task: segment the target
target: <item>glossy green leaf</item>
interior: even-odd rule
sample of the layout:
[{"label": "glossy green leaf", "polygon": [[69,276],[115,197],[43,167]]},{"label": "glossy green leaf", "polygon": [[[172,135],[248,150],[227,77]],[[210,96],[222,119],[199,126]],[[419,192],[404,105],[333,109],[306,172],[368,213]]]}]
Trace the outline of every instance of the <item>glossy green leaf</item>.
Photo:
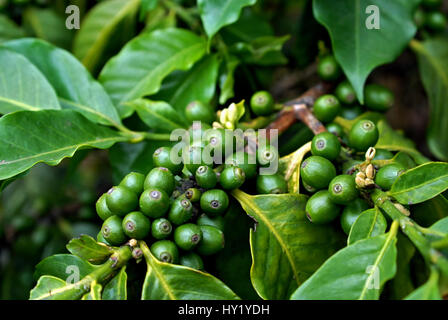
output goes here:
[{"label": "glossy green leaf", "polygon": [[[206,47],[205,41],[193,33],[182,29],[168,28],[148,33],[144,33],[135,38],[131,41],[121,50],[119,54],[110,60],[106,65],[102,71],[99,78],[102,83],[114,102],[118,106],[121,117],[128,116],[132,113],[132,109],[122,104],[138,98],[156,93],[159,89],[163,79],[174,70],[187,70],[204,55]],[[124,69],[127,73],[122,73]]]},{"label": "glossy green leaf", "polygon": [[240,63],[239,59],[232,55],[228,56],[225,62],[225,71],[220,75],[219,80],[220,91],[219,102],[220,104],[224,104],[227,100],[234,97],[234,85],[235,79],[234,74],[236,69]]},{"label": "glossy green leaf", "polygon": [[30,295],[30,300],[76,300],[81,298],[84,294],[86,290],[83,286],[77,286],[76,284],[68,285],[67,286],[66,282],[56,277],[50,276],[42,276],[38,281],[36,286],[31,290]]},{"label": "glossy green leaf", "polygon": [[[376,0],[373,4],[370,0],[313,0],[314,17],[329,31],[335,56],[357,93],[358,98],[363,104],[363,92],[366,79],[373,69],[381,65],[394,61],[405,48],[416,32],[416,27],[413,21],[413,11],[418,1],[400,0]],[[378,11],[379,29],[368,28],[371,24],[372,12],[366,10],[374,4]]]},{"label": "glossy green leaf", "polygon": [[140,246],[143,252],[147,266],[147,271],[142,291],[142,300],[232,300],[239,299],[225,284],[210,274],[183,266],[165,263],[158,261],[152,254],[146,244],[141,243]]},{"label": "glossy green leaf", "polygon": [[219,60],[217,55],[211,55],[204,58],[193,66],[191,70],[184,72],[173,73],[171,77],[167,77],[166,85],[163,86],[158,94],[150,99],[157,100],[163,100],[168,102],[177,112],[177,118],[181,117],[183,119],[186,106],[193,101],[201,101],[205,103],[209,103],[215,93],[218,74]]},{"label": "glossy green leaf", "polygon": [[103,262],[113,253],[113,249],[103,243],[98,242],[90,236],[86,235],[81,235],[80,237],[72,239],[67,245],[67,250],[81,258],[89,262],[94,264],[98,264]]},{"label": "glossy green leaf", "polygon": [[436,162],[429,162],[407,171],[397,178],[388,194],[401,203],[410,205],[426,201],[434,197],[448,189],[448,163]]},{"label": "glossy green leaf", "polygon": [[123,267],[115,277],[110,280],[104,287],[102,294],[102,300],[127,300],[127,278],[126,267]]},{"label": "glossy green leaf", "polygon": [[448,120],[448,42],[447,38],[438,38],[436,39],[430,39],[423,42],[412,41],[411,46],[416,53],[419,61],[420,76],[424,87],[429,99],[430,107],[430,121],[428,126],[427,139],[429,148],[434,155],[441,160],[448,161],[448,128],[447,124]]},{"label": "glossy green leaf", "polygon": [[292,194],[251,196],[241,191],[237,190],[232,193],[239,202],[248,215],[257,221],[256,230],[251,230],[250,237],[252,256],[251,280],[256,291],[263,299],[287,299],[296,288],[301,284],[327,259],[341,246],[341,237],[330,225],[314,225],[306,218],[305,207],[307,198],[302,195]]},{"label": "glossy green leaf", "polygon": [[23,22],[24,26],[29,32],[31,34],[39,38],[47,41],[59,47],[70,49],[74,32],[65,27],[65,17],[59,15],[52,9],[42,9],[34,7],[27,7],[23,14]]},{"label": "glossy green leaf", "polygon": [[77,256],[69,254],[55,254],[57,255],[50,256],[41,261],[36,267],[34,276],[36,279],[42,276],[47,275],[56,277],[60,279],[63,279],[70,283],[74,283],[77,282],[99,267],[91,264]]},{"label": "glossy green leaf", "polygon": [[413,220],[417,222],[420,226],[424,227],[428,227],[440,220],[441,220],[448,216],[448,200],[441,194],[427,201],[418,204],[411,207],[412,215]]},{"label": "glossy green leaf", "polygon": [[431,226],[430,229],[437,231],[439,231],[448,234],[448,217],[447,217],[438,221]]},{"label": "glossy green leaf", "polygon": [[44,41],[36,39],[22,39],[5,43],[4,46],[23,55],[37,67],[45,76],[54,89],[63,108],[68,108],[76,110],[80,112],[90,120],[98,123],[120,127],[121,121],[117,111],[111,100],[104,89],[89,73],[79,61],[68,52],[62,49],[55,47]]},{"label": "glossy green leaf", "polygon": [[289,36],[278,37],[270,36],[263,37],[257,38],[247,43],[240,42],[236,44],[231,48],[233,53],[239,57],[243,61],[248,64],[253,64],[265,66],[268,66],[280,64],[284,64],[288,61],[281,51],[284,44],[289,38]]},{"label": "glossy green leaf", "polygon": [[0,48],[0,84],[0,114],[6,114],[11,112],[24,110],[35,111],[45,109],[61,109],[54,90],[39,70],[28,60],[22,55],[11,51],[4,48]]},{"label": "glossy green leaf", "polygon": [[109,1],[104,1],[96,5],[87,15],[83,21],[79,30],[76,35],[74,42],[73,51],[76,57],[81,60],[88,70],[93,71],[106,48],[109,41],[113,41],[112,37],[120,24],[124,20],[129,16],[134,17],[140,5],[140,0],[131,0],[127,1],[117,0],[111,0]]},{"label": "glossy green leaf", "polygon": [[429,278],[427,282],[418,288],[410,294],[404,299],[409,300],[441,300],[442,298],[440,293],[438,284],[439,280],[439,274],[437,270],[432,270]]},{"label": "glossy green leaf", "polygon": [[394,300],[401,300],[415,290],[412,271],[413,268],[411,260],[414,257],[416,250],[415,246],[412,243],[404,234],[398,232],[397,239],[397,271],[395,277],[390,281],[389,290],[390,294],[390,298]]},{"label": "glossy green leaf", "polygon": [[197,2],[202,21],[206,32],[209,38],[212,38],[221,28],[234,22],[239,18],[242,9],[247,6],[255,4],[257,0],[198,0]]},{"label": "glossy green leaf", "polygon": [[146,99],[138,99],[133,101],[126,104],[136,111],[142,121],[149,127],[156,130],[163,132],[170,132],[178,128],[185,128],[187,127],[185,123],[179,115],[179,113],[169,104],[163,101],[153,101]]},{"label": "glossy green leaf", "polygon": [[157,4],[158,4],[158,0],[141,0],[140,9],[140,19],[142,20],[145,16],[147,13],[156,8]]},{"label": "glossy green leaf", "polygon": [[14,39],[20,38],[25,36],[25,33],[22,28],[21,28],[13,21],[8,17],[4,15],[0,14],[0,42],[2,42]]},{"label": "glossy green leaf", "polygon": [[368,238],[371,238],[385,233],[387,226],[387,222],[379,208],[375,207],[375,208],[370,209],[363,212],[361,214],[356,220],[351,228],[349,236],[347,240],[349,246],[357,241]]},{"label": "glossy green leaf", "polygon": [[291,299],[300,300],[316,299],[325,300],[374,300],[379,298],[381,287],[389,280],[394,277],[396,270],[396,259],[397,255],[396,242],[398,223],[395,223],[389,233],[371,238],[361,240],[339,251],[329,259],[304,283],[292,295]]},{"label": "glossy green leaf", "polygon": [[80,148],[98,148],[103,149],[111,147],[114,143],[127,140],[127,138],[108,128],[97,125],[89,121],[77,112],[70,110],[44,110],[36,112],[17,112],[3,116],[0,120],[0,180],[7,179],[25,171],[37,163],[44,162],[50,165],[57,165],[66,157],[71,157]]},{"label": "glossy green leaf", "polygon": [[132,171],[138,172],[146,175],[153,167],[153,160],[152,155],[157,148],[170,145],[171,143],[163,141],[144,141],[136,144],[124,143],[118,143],[109,149],[109,157],[112,168],[113,180],[117,185],[125,175]]},{"label": "glossy green leaf", "polygon": [[101,284],[95,282],[91,287],[90,289],[89,298],[88,300],[102,300],[101,296],[102,286]]},{"label": "glossy green leaf", "polygon": [[401,134],[394,130],[388,125],[386,121],[380,120],[377,125],[379,132],[379,138],[375,148],[385,149],[391,151],[402,151],[408,154],[415,160],[417,164],[422,164],[429,161],[429,160],[416,150],[415,145],[411,140],[405,137]]}]

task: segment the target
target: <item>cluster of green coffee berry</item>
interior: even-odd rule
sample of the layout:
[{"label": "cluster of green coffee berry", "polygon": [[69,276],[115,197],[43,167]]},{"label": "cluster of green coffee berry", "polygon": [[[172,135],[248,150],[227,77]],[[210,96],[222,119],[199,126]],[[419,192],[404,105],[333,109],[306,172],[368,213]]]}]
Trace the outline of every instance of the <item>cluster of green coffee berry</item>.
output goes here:
[{"label": "cluster of green coffee berry", "polygon": [[418,28],[423,28],[428,31],[437,33],[442,32],[447,29],[447,17],[440,10],[443,0],[422,0],[420,8],[419,6],[414,13],[414,20]]},{"label": "cluster of green coffee berry", "polygon": [[306,212],[308,219],[314,223],[321,224],[330,223],[340,216],[340,222],[343,230],[348,235],[353,224],[360,214],[369,208],[368,197],[363,197],[372,188],[380,188],[384,190],[389,190],[396,178],[406,170],[404,165],[398,162],[392,162],[379,168],[370,163],[374,160],[391,160],[395,155],[387,150],[372,148],[378,140],[378,129],[372,121],[366,119],[357,121],[348,132],[348,145],[352,152],[354,159],[349,161],[340,155],[348,151],[343,149],[337,136],[329,132],[325,132],[315,135],[311,143],[311,155],[302,162],[300,172],[302,185],[311,195],[306,204]]}]

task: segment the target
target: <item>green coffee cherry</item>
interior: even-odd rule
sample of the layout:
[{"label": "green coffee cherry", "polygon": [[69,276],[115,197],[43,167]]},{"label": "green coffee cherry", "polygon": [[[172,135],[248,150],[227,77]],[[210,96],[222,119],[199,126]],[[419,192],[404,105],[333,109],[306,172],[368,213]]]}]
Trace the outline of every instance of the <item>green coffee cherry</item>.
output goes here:
[{"label": "green coffee cherry", "polygon": [[355,123],[352,127],[349,134],[349,146],[360,152],[364,152],[370,147],[374,147],[377,142],[379,137],[379,133],[377,127],[372,121],[363,119],[365,120],[360,120]]},{"label": "green coffee cherry", "polygon": [[202,239],[196,247],[196,251],[201,255],[207,256],[212,255],[218,252],[223,249],[225,245],[224,234],[221,230],[211,226],[200,226],[202,233]]},{"label": "green coffee cherry", "polygon": [[103,237],[106,241],[112,245],[120,245],[124,243],[126,239],[126,235],[123,230],[122,227],[122,220],[119,216],[115,215],[114,215],[105,220],[102,226],[101,231]]},{"label": "green coffee cherry", "polygon": [[301,165],[300,173],[302,180],[312,187],[318,189],[322,189],[327,187],[329,183],[336,175],[336,170],[334,166],[328,159],[318,156],[311,156],[303,161]]},{"label": "green coffee cherry", "polygon": [[164,218],[158,218],[153,221],[151,227],[151,234],[154,238],[159,240],[164,239],[170,236],[172,232],[172,226],[170,221]]},{"label": "green coffee cherry", "polygon": [[143,193],[145,177],[143,174],[135,172],[131,172],[123,178],[119,185],[120,186],[125,187],[137,194],[141,194],[142,191]]},{"label": "green coffee cherry", "polygon": [[390,90],[383,86],[376,84],[370,84],[365,87],[365,103],[366,107],[372,110],[376,111],[385,112],[393,106],[394,102],[394,94]]},{"label": "green coffee cherry", "polygon": [[353,106],[347,107],[342,108],[341,112],[340,112],[339,116],[345,119],[350,120],[356,119],[358,117],[363,114],[363,109],[361,106],[357,105]]},{"label": "green coffee cherry", "polygon": [[185,193],[185,197],[191,202],[195,202],[199,201],[202,194],[200,190],[196,188],[188,188]]},{"label": "green coffee cherry", "polygon": [[258,194],[280,194],[287,193],[287,184],[284,178],[279,174],[275,174],[271,175],[258,175],[256,182],[256,189]]},{"label": "green coffee cherry", "polygon": [[106,202],[107,206],[110,210],[112,212],[117,215],[123,216],[128,213],[132,211],[137,207],[138,203],[138,199],[137,194],[129,189],[122,186],[115,186],[108,191],[106,197]]},{"label": "green coffee cherry", "polygon": [[160,261],[163,262],[175,264],[178,263],[179,257],[179,252],[177,247],[174,242],[173,242],[169,240],[159,240],[152,244],[150,248],[151,253]]},{"label": "green coffee cherry", "polygon": [[330,197],[330,193],[326,190],[320,190],[310,197],[307,202],[306,207],[306,214],[308,218],[312,223],[321,224],[325,224],[330,222],[334,220],[338,216],[340,211],[340,207],[331,201]]},{"label": "green coffee cherry", "polygon": [[351,202],[343,209],[340,220],[343,231],[348,235],[349,235],[352,226],[361,213],[366,210],[369,209],[369,205],[362,199],[358,198]]},{"label": "green coffee cherry", "polygon": [[332,122],[341,110],[341,106],[339,101],[334,95],[326,94],[328,95],[323,95],[316,100],[313,107],[313,112],[317,119],[325,123]]},{"label": "green coffee cherry", "polygon": [[[214,128],[216,129],[206,131],[203,138],[205,146],[211,149],[213,155],[218,156],[219,152],[224,159],[226,153],[226,144],[228,144],[227,147],[233,150],[233,142],[232,138],[228,135],[224,129],[218,128]],[[230,142],[226,140],[231,139]]]},{"label": "green coffee cherry", "polygon": [[204,270],[204,264],[202,258],[197,254],[193,252],[188,252],[180,257],[179,263],[184,266],[192,268],[198,270]]},{"label": "green coffee cherry", "polygon": [[147,189],[154,188],[163,190],[169,195],[171,195],[173,191],[175,186],[175,182],[174,175],[166,168],[162,167],[158,167],[151,170],[146,177],[144,184],[144,188]]},{"label": "green coffee cherry", "polygon": [[336,136],[328,132],[323,132],[314,136],[311,146],[311,151],[312,155],[316,156],[320,156],[325,158],[329,160],[335,160],[339,155],[341,148],[341,144]]},{"label": "green coffee cherry", "polygon": [[194,101],[190,103],[189,103],[186,108],[185,113],[187,120],[191,122],[195,121],[199,121],[210,124],[214,121],[216,117],[214,112],[213,111],[212,107],[200,101]]},{"label": "green coffee cherry", "polygon": [[96,211],[98,215],[103,221],[110,217],[110,216],[114,215],[109,209],[107,205],[106,200],[107,193],[104,193],[98,200],[96,203]]},{"label": "green coffee cherry", "polygon": [[163,167],[168,169],[175,175],[180,174],[182,171],[183,167],[183,163],[181,162],[177,164],[171,159],[171,153],[172,149],[169,147],[160,147],[154,152],[153,157],[153,162],[156,167]]},{"label": "green coffee cherry", "polygon": [[191,203],[188,199],[184,198],[177,198],[173,203],[168,213],[168,220],[175,225],[180,225],[187,222],[188,221],[192,218],[193,214],[193,207]]},{"label": "green coffee cherry", "polygon": [[326,125],[326,127],[327,131],[336,136],[342,138],[344,134],[344,130],[343,130],[342,126],[336,123],[333,122]]},{"label": "green coffee cherry", "polygon": [[102,231],[100,231],[99,233],[98,231],[97,238],[97,242],[99,242],[103,243],[107,245],[111,245],[110,244],[103,236]]},{"label": "green coffee cherry", "polygon": [[131,238],[139,240],[144,239],[149,234],[151,225],[150,220],[142,213],[138,211],[134,211],[126,215],[123,219],[122,223],[122,227],[126,235]]},{"label": "green coffee cherry", "polygon": [[320,57],[317,67],[317,72],[321,79],[327,81],[334,81],[338,79],[341,75],[342,71],[338,63],[333,55],[327,55],[321,58]]},{"label": "green coffee cherry", "polygon": [[445,30],[447,26],[447,20],[446,16],[442,13],[437,11],[432,11],[434,12],[427,12],[426,14],[426,18],[425,25],[431,30],[435,32],[441,32]]},{"label": "green coffee cherry", "polygon": [[339,84],[335,90],[335,94],[341,103],[349,105],[355,103],[356,99],[356,93],[354,89],[350,83],[346,80]]},{"label": "green coffee cherry", "polygon": [[212,216],[222,215],[227,209],[229,205],[229,198],[226,192],[222,190],[218,189],[212,189],[203,193],[200,200],[200,206],[203,211]]},{"label": "green coffee cherry", "polygon": [[272,114],[274,111],[274,101],[272,96],[269,92],[265,91],[259,91],[252,95],[250,102],[250,105],[251,109],[255,115],[260,116],[266,116]]},{"label": "green coffee cherry", "polygon": [[202,226],[206,225],[215,227],[216,228],[224,232],[225,222],[225,220],[223,216],[219,216],[211,217],[206,214],[202,214],[196,221],[197,225]]},{"label": "green coffee cherry", "polygon": [[257,164],[256,155],[250,155],[246,152],[236,152],[231,155],[227,160],[226,158],[226,166],[236,166],[240,168],[244,171],[247,180],[255,177],[257,173]]},{"label": "green coffee cherry", "polygon": [[328,190],[332,201],[337,204],[341,204],[346,205],[357,198],[359,193],[356,186],[355,179],[354,175],[339,175],[332,179],[329,185]]},{"label": "green coffee cherry", "polygon": [[220,179],[220,184],[224,190],[231,190],[236,189],[240,187],[244,184],[245,180],[245,174],[243,170],[241,168],[237,167],[227,167],[221,172]]},{"label": "green coffee cherry", "polygon": [[188,223],[189,224],[184,224],[176,228],[174,232],[174,240],[177,246],[182,249],[188,251],[194,249],[198,245],[202,238],[202,232],[200,227],[196,224]]},{"label": "green coffee cherry", "polygon": [[151,218],[159,218],[165,215],[169,208],[170,204],[170,198],[166,192],[160,189],[151,188],[144,191],[141,195],[139,203],[140,203],[140,208],[143,213],[147,216]]},{"label": "green coffee cherry", "polygon": [[195,177],[196,181],[199,186],[206,189],[210,189],[215,187],[217,183],[218,179],[216,173],[211,167],[203,165],[205,166],[201,166],[196,170]]},{"label": "green coffee cherry", "polygon": [[400,163],[391,163],[379,169],[376,175],[375,179],[375,183],[379,186],[384,190],[390,190],[391,187],[398,177],[406,171],[405,167]]},{"label": "green coffee cherry", "polygon": [[394,157],[393,153],[389,151],[384,149],[380,149],[376,148],[375,157],[374,156],[373,160],[388,160],[393,158]]},{"label": "green coffee cherry", "polygon": [[263,167],[267,167],[272,163],[278,162],[279,156],[279,154],[277,148],[269,144],[264,144],[266,145],[262,145],[258,146],[257,151],[257,161],[259,165]]}]

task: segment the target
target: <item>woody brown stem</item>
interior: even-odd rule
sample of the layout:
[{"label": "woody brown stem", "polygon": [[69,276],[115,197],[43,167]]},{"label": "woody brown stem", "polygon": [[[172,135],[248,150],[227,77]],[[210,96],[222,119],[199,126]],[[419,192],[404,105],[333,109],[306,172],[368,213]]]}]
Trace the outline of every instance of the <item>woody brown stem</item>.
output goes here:
[{"label": "woody brown stem", "polygon": [[309,108],[313,105],[315,100],[322,95],[330,91],[331,87],[331,84],[325,83],[320,83],[305,92],[299,97],[285,103],[282,111],[280,111],[276,119],[271,124],[266,127],[268,131],[266,136],[270,137],[270,130],[277,129],[279,135],[299,120],[303,122],[315,135],[326,130],[322,123],[313,115]]}]

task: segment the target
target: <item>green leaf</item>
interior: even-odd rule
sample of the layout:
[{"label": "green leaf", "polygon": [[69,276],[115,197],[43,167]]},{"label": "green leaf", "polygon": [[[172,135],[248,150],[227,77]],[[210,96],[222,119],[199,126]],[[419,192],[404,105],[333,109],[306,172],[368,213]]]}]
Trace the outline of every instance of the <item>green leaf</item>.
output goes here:
[{"label": "green leaf", "polygon": [[102,55],[106,49],[108,42],[113,41],[113,36],[119,26],[126,18],[135,16],[140,5],[140,0],[131,0],[127,1],[117,0],[112,0],[108,1],[104,1],[96,5],[87,15],[83,21],[80,28],[75,37],[73,49],[75,56],[79,58],[89,71],[93,71],[99,62]]},{"label": "green leaf", "polygon": [[410,205],[426,201],[434,197],[448,189],[448,163],[436,162],[429,162],[407,171],[398,177],[388,194],[401,203]]},{"label": "green leaf", "polygon": [[143,20],[146,14],[150,11],[156,8],[157,4],[158,4],[158,0],[141,0],[140,9],[140,20]]},{"label": "green leaf", "polygon": [[89,121],[80,114],[71,110],[45,110],[36,112],[17,112],[3,116],[0,120],[0,180],[7,179],[25,171],[37,163],[42,162],[51,165],[57,165],[66,157],[72,157],[75,152],[82,148],[96,148],[105,149],[111,147],[114,143],[127,140],[127,138],[108,128],[97,125]]},{"label": "green leaf", "polygon": [[448,216],[448,200],[444,196],[440,194],[440,195],[411,207],[412,215],[413,220],[417,222],[420,226],[424,227],[428,227],[440,220]]},{"label": "green leaf", "polygon": [[335,56],[357,93],[358,100],[363,103],[363,92],[366,79],[373,69],[380,65],[394,61],[405,48],[416,32],[416,27],[413,21],[413,12],[417,1],[401,0],[392,1],[388,0],[378,0],[373,3],[379,9],[379,29],[368,29],[366,25],[371,14],[365,12],[373,2],[369,0],[313,0],[314,17],[329,31]]},{"label": "green leaf", "polygon": [[101,284],[95,282],[91,287],[90,296],[91,296],[91,300],[101,300],[101,296],[102,286]]},{"label": "green leaf", "polygon": [[433,224],[433,225],[429,228],[433,230],[442,232],[448,234],[448,217],[446,217]]},{"label": "green leaf", "polygon": [[389,126],[385,120],[379,120],[377,125],[379,132],[379,138],[375,148],[385,149],[391,151],[402,151],[408,154],[415,160],[417,164],[422,164],[429,161],[429,160],[416,150],[415,145],[411,140],[405,137],[401,134],[394,130]]},{"label": "green leaf", "polygon": [[43,109],[61,109],[55,93],[51,86],[39,70],[28,60],[22,55],[11,51],[4,48],[0,48],[0,84],[0,114],[4,114],[16,111],[24,110],[35,111]]},{"label": "green leaf", "polygon": [[160,141],[144,141],[136,144],[124,143],[118,143],[109,149],[109,158],[111,163],[113,176],[113,180],[117,185],[125,175],[132,171],[138,172],[146,175],[153,167],[153,154],[156,149],[163,146],[167,146],[171,144],[170,142]]},{"label": "green leaf", "polygon": [[236,55],[240,57],[241,60],[248,64],[255,64],[257,65],[268,66],[280,64],[284,64],[288,61],[281,51],[284,44],[290,37],[288,36],[279,37],[269,36],[265,36],[253,40],[247,43],[240,42],[231,47],[231,51]]},{"label": "green leaf", "polygon": [[394,277],[396,270],[396,260],[397,252],[396,247],[398,223],[394,222],[389,233],[371,238],[361,240],[339,251],[329,259],[304,283],[292,295],[291,299],[300,300],[316,299],[325,300],[375,300],[379,298],[381,288],[385,282]]},{"label": "green leaf", "polygon": [[205,57],[194,65],[192,69],[186,72],[178,73],[173,73],[171,77],[167,77],[167,85],[162,87],[159,93],[152,97],[153,100],[163,100],[168,102],[177,112],[177,118],[183,119],[185,116],[185,109],[188,104],[193,101],[201,101],[205,103],[209,103],[215,93],[219,64],[220,62],[217,55],[210,55]]},{"label": "green leaf", "polygon": [[427,137],[428,145],[432,153],[441,160],[448,161],[448,92],[448,41],[445,37],[444,38],[430,39],[423,42],[411,41],[411,48],[416,52],[418,59],[421,79],[424,87],[429,99],[430,107],[430,120],[428,128]]},{"label": "green leaf", "polygon": [[397,271],[395,276],[390,282],[389,288],[390,294],[390,298],[393,300],[402,300],[415,289],[413,282],[413,275],[411,271],[413,267],[411,260],[415,256],[416,249],[410,240],[403,233],[398,233],[397,240]]},{"label": "green leaf", "polygon": [[86,235],[82,235],[78,238],[72,239],[66,246],[68,250],[73,254],[89,262],[94,264],[98,264],[103,262],[113,253],[113,249],[103,243],[98,242],[90,236]]},{"label": "green leaf", "polygon": [[79,257],[74,255],[68,254],[55,254],[57,255],[50,256],[41,261],[36,267],[34,276],[36,279],[42,276],[47,275],[59,278],[60,279],[66,279],[73,283],[78,281],[86,276],[99,267],[100,266],[93,265],[83,260]]},{"label": "green leaf", "polygon": [[248,215],[257,221],[256,229],[250,233],[251,248],[253,261],[251,271],[251,277],[254,288],[262,299],[287,299],[296,288],[301,284],[327,259],[341,246],[341,236],[330,226],[312,224],[305,216],[306,196],[293,194],[251,196],[236,189],[232,194],[239,202]]},{"label": "green leaf", "polygon": [[234,75],[236,69],[240,63],[239,59],[232,55],[229,55],[225,62],[225,71],[220,74],[219,81],[220,91],[219,102],[221,105],[226,103],[227,100],[234,97],[234,84],[235,80]]},{"label": "green leaf", "polygon": [[[206,48],[206,44],[204,40],[193,33],[186,30],[173,28],[168,28],[148,33],[142,34],[132,40],[121,50],[119,54],[110,60],[106,65],[102,71],[99,78],[106,90],[110,95],[114,103],[118,106],[121,117],[126,117],[132,114],[132,109],[122,104],[138,98],[156,93],[160,88],[161,83],[164,78],[174,70],[187,70],[204,55]],[[123,75],[123,70],[127,71]]]},{"label": "green leaf", "polygon": [[103,87],[94,79],[80,62],[68,52],[62,49],[57,48],[41,40],[35,39],[24,39],[5,43],[4,46],[9,49],[23,55],[31,61],[45,76],[54,89],[63,108],[68,108],[76,110],[80,112],[90,120],[98,123],[120,127],[122,126],[120,118],[116,109]]},{"label": "green leaf", "polygon": [[74,32],[66,28],[65,19],[59,15],[52,9],[42,9],[34,7],[27,7],[23,14],[23,22],[24,26],[29,32],[31,34],[39,38],[47,41],[59,47],[66,49],[70,49]]},{"label": "green leaf", "polygon": [[139,244],[143,252],[147,265],[147,271],[142,291],[142,300],[234,300],[239,299],[225,284],[210,274],[183,266],[165,263],[159,261],[154,257],[145,243]]},{"label": "green leaf", "polygon": [[439,272],[433,269],[427,282],[418,288],[406,297],[405,300],[442,300],[441,294],[440,294],[438,282],[439,282]]},{"label": "green leaf", "polygon": [[115,277],[106,284],[102,293],[102,300],[127,300],[127,278],[126,267],[123,267]]},{"label": "green leaf", "polygon": [[37,285],[31,290],[30,295],[30,300],[77,300],[83,296],[86,290],[84,287],[80,286],[73,285],[69,285],[64,281],[56,277],[50,276],[42,276],[38,281]]},{"label": "green leaf", "polygon": [[178,128],[187,128],[186,124],[183,122],[181,117],[179,117],[179,113],[169,104],[163,101],[153,101],[146,99],[137,99],[126,104],[134,109],[138,114],[140,118],[149,128],[157,130],[163,132],[170,132]]},{"label": "green leaf", "polygon": [[198,7],[205,30],[209,38],[211,38],[223,27],[237,21],[243,8],[250,5],[254,5],[256,2],[256,0],[197,0]]},{"label": "green leaf", "polygon": [[361,213],[354,223],[350,231],[348,239],[347,238],[348,245],[351,245],[357,241],[368,238],[371,238],[385,233],[387,226],[387,222],[379,208],[376,207],[365,211]]},{"label": "green leaf", "polygon": [[6,41],[23,37],[25,36],[25,34],[22,28],[21,28],[13,21],[8,17],[4,15],[0,14],[0,43]]}]

